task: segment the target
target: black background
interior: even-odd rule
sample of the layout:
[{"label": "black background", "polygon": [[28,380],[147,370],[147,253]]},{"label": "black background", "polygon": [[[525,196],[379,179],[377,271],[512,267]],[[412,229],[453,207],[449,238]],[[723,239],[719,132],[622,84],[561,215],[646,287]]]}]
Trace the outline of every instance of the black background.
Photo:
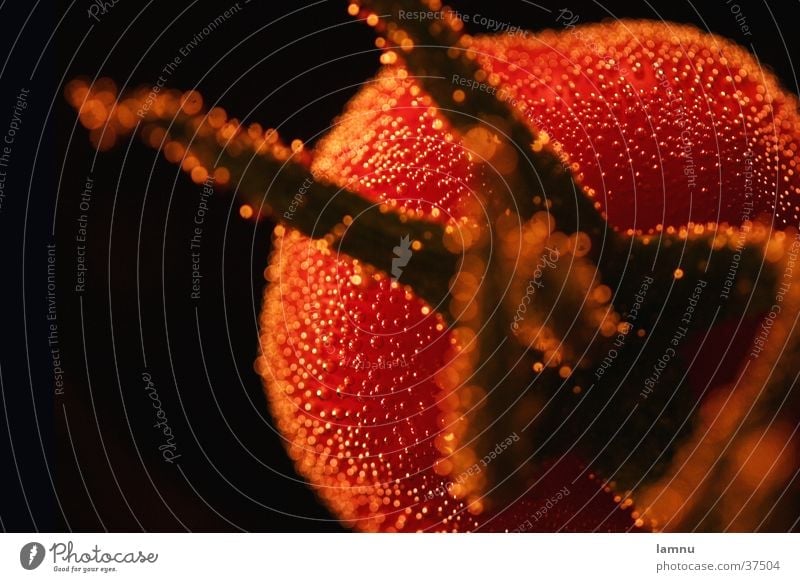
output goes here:
[{"label": "black background", "polygon": [[[213,197],[202,237],[202,300],[189,301],[190,263],[188,244],[199,191],[180,171],[136,139],[98,156],[61,93],[64,82],[79,75],[112,77],[122,88],[153,84],[163,66],[204,26],[232,4],[226,0],[193,2],[121,0],[95,23],[87,17],[88,0],[68,6],[20,3],[0,9],[4,55],[22,30],[4,74],[0,123],[9,118],[17,88],[29,83],[36,89],[7,190],[14,184],[20,195],[7,201],[0,216],[5,268],[4,347],[0,354],[4,412],[0,440],[13,433],[13,443],[0,449],[4,466],[3,530],[150,531],[333,531],[342,530],[295,473],[267,412],[260,381],[251,368],[257,349],[256,325],[272,223],[241,220],[231,194]],[[345,0],[313,2],[240,1],[242,9],[193,50],[169,80],[170,87],[199,89],[207,103],[218,103],[241,120],[278,128],[284,139],[314,140],[378,66],[372,29],[347,17]],[[746,44],[791,87],[797,87],[790,55],[797,54],[797,2],[738,1],[753,36],[744,36],[725,0],[691,4],[681,0],[648,3],[628,1],[537,3],[552,9],[570,7],[585,22],[614,18],[657,18],[690,23]],[[46,343],[45,256],[54,211],[58,249],[58,325],[67,385],[63,395],[53,395],[51,365]],[[496,2],[454,1],[452,7],[535,30],[555,26],[554,15],[521,0]],[[80,297],[74,293],[75,236],[79,195],[90,172],[94,180],[89,225],[89,285]],[[175,436],[180,460],[172,466],[161,459],[153,409],[141,378],[145,370],[151,374]],[[33,80],[30,72],[58,22]],[[25,262],[25,278],[16,276]]]}]

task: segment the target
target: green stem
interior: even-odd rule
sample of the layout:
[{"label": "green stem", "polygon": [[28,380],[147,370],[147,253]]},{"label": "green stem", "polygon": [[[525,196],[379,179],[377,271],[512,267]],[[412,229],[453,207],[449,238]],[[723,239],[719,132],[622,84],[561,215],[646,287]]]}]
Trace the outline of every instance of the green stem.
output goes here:
[{"label": "green stem", "polygon": [[457,268],[459,257],[444,246],[445,228],[439,224],[402,215],[351,190],[337,187],[313,175],[307,167],[291,160],[284,162],[262,152],[248,156],[241,152],[234,154],[218,144],[215,136],[198,136],[188,116],[180,115],[170,124],[165,120],[147,121],[168,131],[169,138],[190,144],[190,150],[207,168],[224,167],[230,171],[230,183],[236,185],[237,193],[262,213],[313,238],[329,238],[335,251],[345,253],[387,273],[391,273],[394,248],[404,236],[409,236],[411,242],[418,241],[422,246],[403,269],[401,283],[411,286],[415,292],[448,317],[449,282]]},{"label": "green stem", "polygon": [[588,234],[592,240],[592,253],[599,253],[603,237],[616,237],[591,201],[574,181],[571,172],[565,170],[557,156],[546,148],[536,152],[531,149],[537,138],[536,132],[520,118],[520,113],[508,104],[488,92],[468,91],[463,101],[456,101],[454,93],[458,88],[453,82],[454,78],[475,79],[480,67],[467,56],[468,50],[460,44],[462,33],[452,26],[455,15],[436,22],[440,26],[431,26],[429,21],[417,19],[399,19],[399,11],[431,10],[424,1],[411,2],[396,0],[362,0],[361,6],[382,16],[381,25],[391,37],[397,31],[402,31],[414,42],[411,49],[398,49],[409,69],[432,96],[450,122],[463,133],[478,121],[489,122],[492,117],[500,118],[509,126],[508,139],[522,159],[515,171],[504,177],[509,184],[518,212],[523,219],[527,219],[537,211],[547,209],[556,219],[560,229],[568,235],[579,230]]}]

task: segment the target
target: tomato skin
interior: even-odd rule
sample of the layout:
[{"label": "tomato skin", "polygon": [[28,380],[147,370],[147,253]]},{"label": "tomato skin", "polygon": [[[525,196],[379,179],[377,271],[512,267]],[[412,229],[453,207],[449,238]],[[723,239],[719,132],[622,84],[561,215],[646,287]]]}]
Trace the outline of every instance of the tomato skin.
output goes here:
[{"label": "tomato skin", "polygon": [[[572,456],[542,466],[539,484],[519,484],[521,496],[507,508],[467,502],[452,485],[458,480],[446,461],[467,431],[458,421],[453,402],[464,397],[445,380],[459,345],[441,315],[388,274],[375,272],[348,256],[336,255],[324,240],[310,240],[288,224],[277,228],[261,319],[261,354],[255,368],[263,376],[269,405],[298,470],[337,517],[361,531],[627,531],[641,527],[630,501],[616,496],[600,477],[589,478],[580,458]],[[682,25],[623,21],[531,36],[479,37],[468,41],[488,80],[528,124],[548,134],[544,141],[569,163],[587,194],[596,200],[614,228],[646,232],[696,223],[727,222],[735,225],[773,211],[778,224],[798,223],[798,177],[793,171],[798,131],[796,98],[783,92],[769,74],[762,74],[747,51],[724,40]],[[313,176],[353,189],[382,205],[444,223],[460,219],[479,175],[447,120],[401,65],[386,68],[350,104],[329,135],[314,149]],[[550,512],[540,512],[563,487],[573,487]]]},{"label": "tomato skin", "polygon": [[558,32],[549,31],[533,36],[478,37],[469,44],[490,80],[497,81],[501,97],[520,112],[520,118],[548,134],[548,144],[569,160],[586,192],[599,202],[611,225],[619,229],[646,232],[693,223],[727,223],[737,226],[765,215],[782,227],[800,222],[800,177],[794,170],[800,128],[797,97],[783,90],[770,72],[763,70],[745,48],[690,26],[670,23],[620,20],[616,22],[582,26]]}]

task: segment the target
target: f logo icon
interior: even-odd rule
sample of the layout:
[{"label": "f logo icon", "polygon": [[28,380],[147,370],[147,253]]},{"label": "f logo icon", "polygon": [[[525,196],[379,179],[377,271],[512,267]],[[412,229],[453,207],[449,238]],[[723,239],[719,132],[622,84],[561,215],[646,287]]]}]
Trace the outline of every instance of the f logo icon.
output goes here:
[{"label": "f logo icon", "polygon": [[30,542],[23,546],[20,552],[20,562],[23,568],[27,570],[33,570],[40,566],[45,557],[45,549],[42,544],[35,542]]}]

